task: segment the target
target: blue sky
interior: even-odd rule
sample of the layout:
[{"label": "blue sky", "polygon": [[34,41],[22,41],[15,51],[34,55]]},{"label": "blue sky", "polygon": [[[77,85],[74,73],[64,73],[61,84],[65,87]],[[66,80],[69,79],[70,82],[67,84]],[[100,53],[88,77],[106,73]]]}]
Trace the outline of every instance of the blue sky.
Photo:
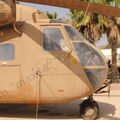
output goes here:
[{"label": "blue sky", "polygon": [[101,38],[96,44],[97,47],[100,47],[108,44],[107,38],[106,34],[103,34]]},{"label": "blue sky", "polygon": [[48,11],[48,12],[52,13],[56,12],[58,14],[58,18],[61,18],[66,17],[66,18],[70,16],[68,16],[69,10],[70,9],[68,9],[57,7],[50,6],[38,4],[26,3],[21,2],[21,4],[25,4],[25,5],[33,7],[39,10],[44,12]]}]

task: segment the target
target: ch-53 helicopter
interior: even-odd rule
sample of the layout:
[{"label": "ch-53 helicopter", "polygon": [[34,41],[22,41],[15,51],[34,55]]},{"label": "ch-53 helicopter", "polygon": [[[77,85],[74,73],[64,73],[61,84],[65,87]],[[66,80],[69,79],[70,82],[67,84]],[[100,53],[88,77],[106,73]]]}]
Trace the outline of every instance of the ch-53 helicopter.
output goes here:
[{"label": "ch-53 helicopter", "polygon": [[[80,106],[80,114],[83,118],[87,118],[96,119],[99,114],[99,108],[97,103],[92,99],[91,95],[102,86],[105,81],[107,77],[108,70],[107,66],[106,61],[103,55],[96,47],[91,44],[76,30],[71,26],[56,20],[49,20],[45,14],[37,10],[20,4],[16,4],[16,0],[0,0],[0,103],[25,103],[50,104],[65,103],[88,96],[88,99],[84,101]],[[85,10],[88,4],[82,1],[74,0],[75,1],[69,0],[70,1],[64,0],[34,0],[18,0],[24,2],[38,3],[56,6],[60,7],[73,8]],[[101,13],[110,16],[119,16],[119,9],[92,3],[89,7],[88,11],[92,12]],[[116,11],[113,15],[112,11]],[[112,12],[108,12],[109,9]]]}]

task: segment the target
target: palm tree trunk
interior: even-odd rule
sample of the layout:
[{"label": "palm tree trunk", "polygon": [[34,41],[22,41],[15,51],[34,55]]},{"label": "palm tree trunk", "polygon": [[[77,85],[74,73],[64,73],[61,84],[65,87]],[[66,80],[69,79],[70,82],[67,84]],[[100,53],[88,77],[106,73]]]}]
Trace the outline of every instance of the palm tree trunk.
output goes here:
[{"label": "palm tree trunk", "polygon": [[117,64],[117,39],[113,39],[112,42],[111,46],[112,60],[112,70],[111,68],[112,76],[112,80],[113,82],[117,82],[118,71]]},{"label": "palm tree trunk", "polygon": [[110,79],[114,82],[118,82],[117,78],[118,76],[117,60],[117,53],[118,39],[118,30],[116,25],[113,26],[113,24],[109,29],[109,33],[107,34],[111,48],[112,60],[112,69],[111,70],[112,74],[111,72],[112,78]]}]

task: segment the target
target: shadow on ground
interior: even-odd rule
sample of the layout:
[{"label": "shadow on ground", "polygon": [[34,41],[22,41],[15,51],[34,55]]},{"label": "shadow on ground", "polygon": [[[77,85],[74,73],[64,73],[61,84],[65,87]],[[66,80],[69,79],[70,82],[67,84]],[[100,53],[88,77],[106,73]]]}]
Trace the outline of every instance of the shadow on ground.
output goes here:
[{"label": "shadow on ground", "polygon": [[100,102],[98,102],[100,110],[100,119],[102,116],[103,119],[102,120],[104,119],[107,120],[105,119],[110,120],[120,120],[120,118],[118,118],[114,116],[116,111],[116,109],[114,105]]},{"label": "shadow on ground", "polygon": [[[45,106],[40,106],[39,109],[38,118],[45,119],[49,118],[50,119],[78,119],[80,118],[79,113],[79,104],[83,101],[78,101],[74,102],[66,104],[53,105]],[[36,106],[34,105],[0,105],[0,117],[17,118],[35,118],[36,116]],[[115,107],[111,104],[99,102],[98,103],[100,107],[101,115],[100,113],[100,118],[104,118],[110,120],[120,120],[120,118],[118,118],[114,117],[115,111],[116,111]],[[109,116],[109,115],[113,115],[114,116]]]}]

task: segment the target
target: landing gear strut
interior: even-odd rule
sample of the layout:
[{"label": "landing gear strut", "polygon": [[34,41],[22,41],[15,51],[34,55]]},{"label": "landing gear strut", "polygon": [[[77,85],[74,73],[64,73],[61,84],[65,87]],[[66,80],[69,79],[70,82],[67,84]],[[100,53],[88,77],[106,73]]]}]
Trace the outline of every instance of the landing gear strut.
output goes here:
[{"label": "landing gear strut", "polygon": [[80,116],[85,120],[96,120],[98,118],[99,114],[100,110],[99,112],[99,107],[96,101],[93,100],[93,96],[89,96],[89,98],[81,103],[80,106]]}]

